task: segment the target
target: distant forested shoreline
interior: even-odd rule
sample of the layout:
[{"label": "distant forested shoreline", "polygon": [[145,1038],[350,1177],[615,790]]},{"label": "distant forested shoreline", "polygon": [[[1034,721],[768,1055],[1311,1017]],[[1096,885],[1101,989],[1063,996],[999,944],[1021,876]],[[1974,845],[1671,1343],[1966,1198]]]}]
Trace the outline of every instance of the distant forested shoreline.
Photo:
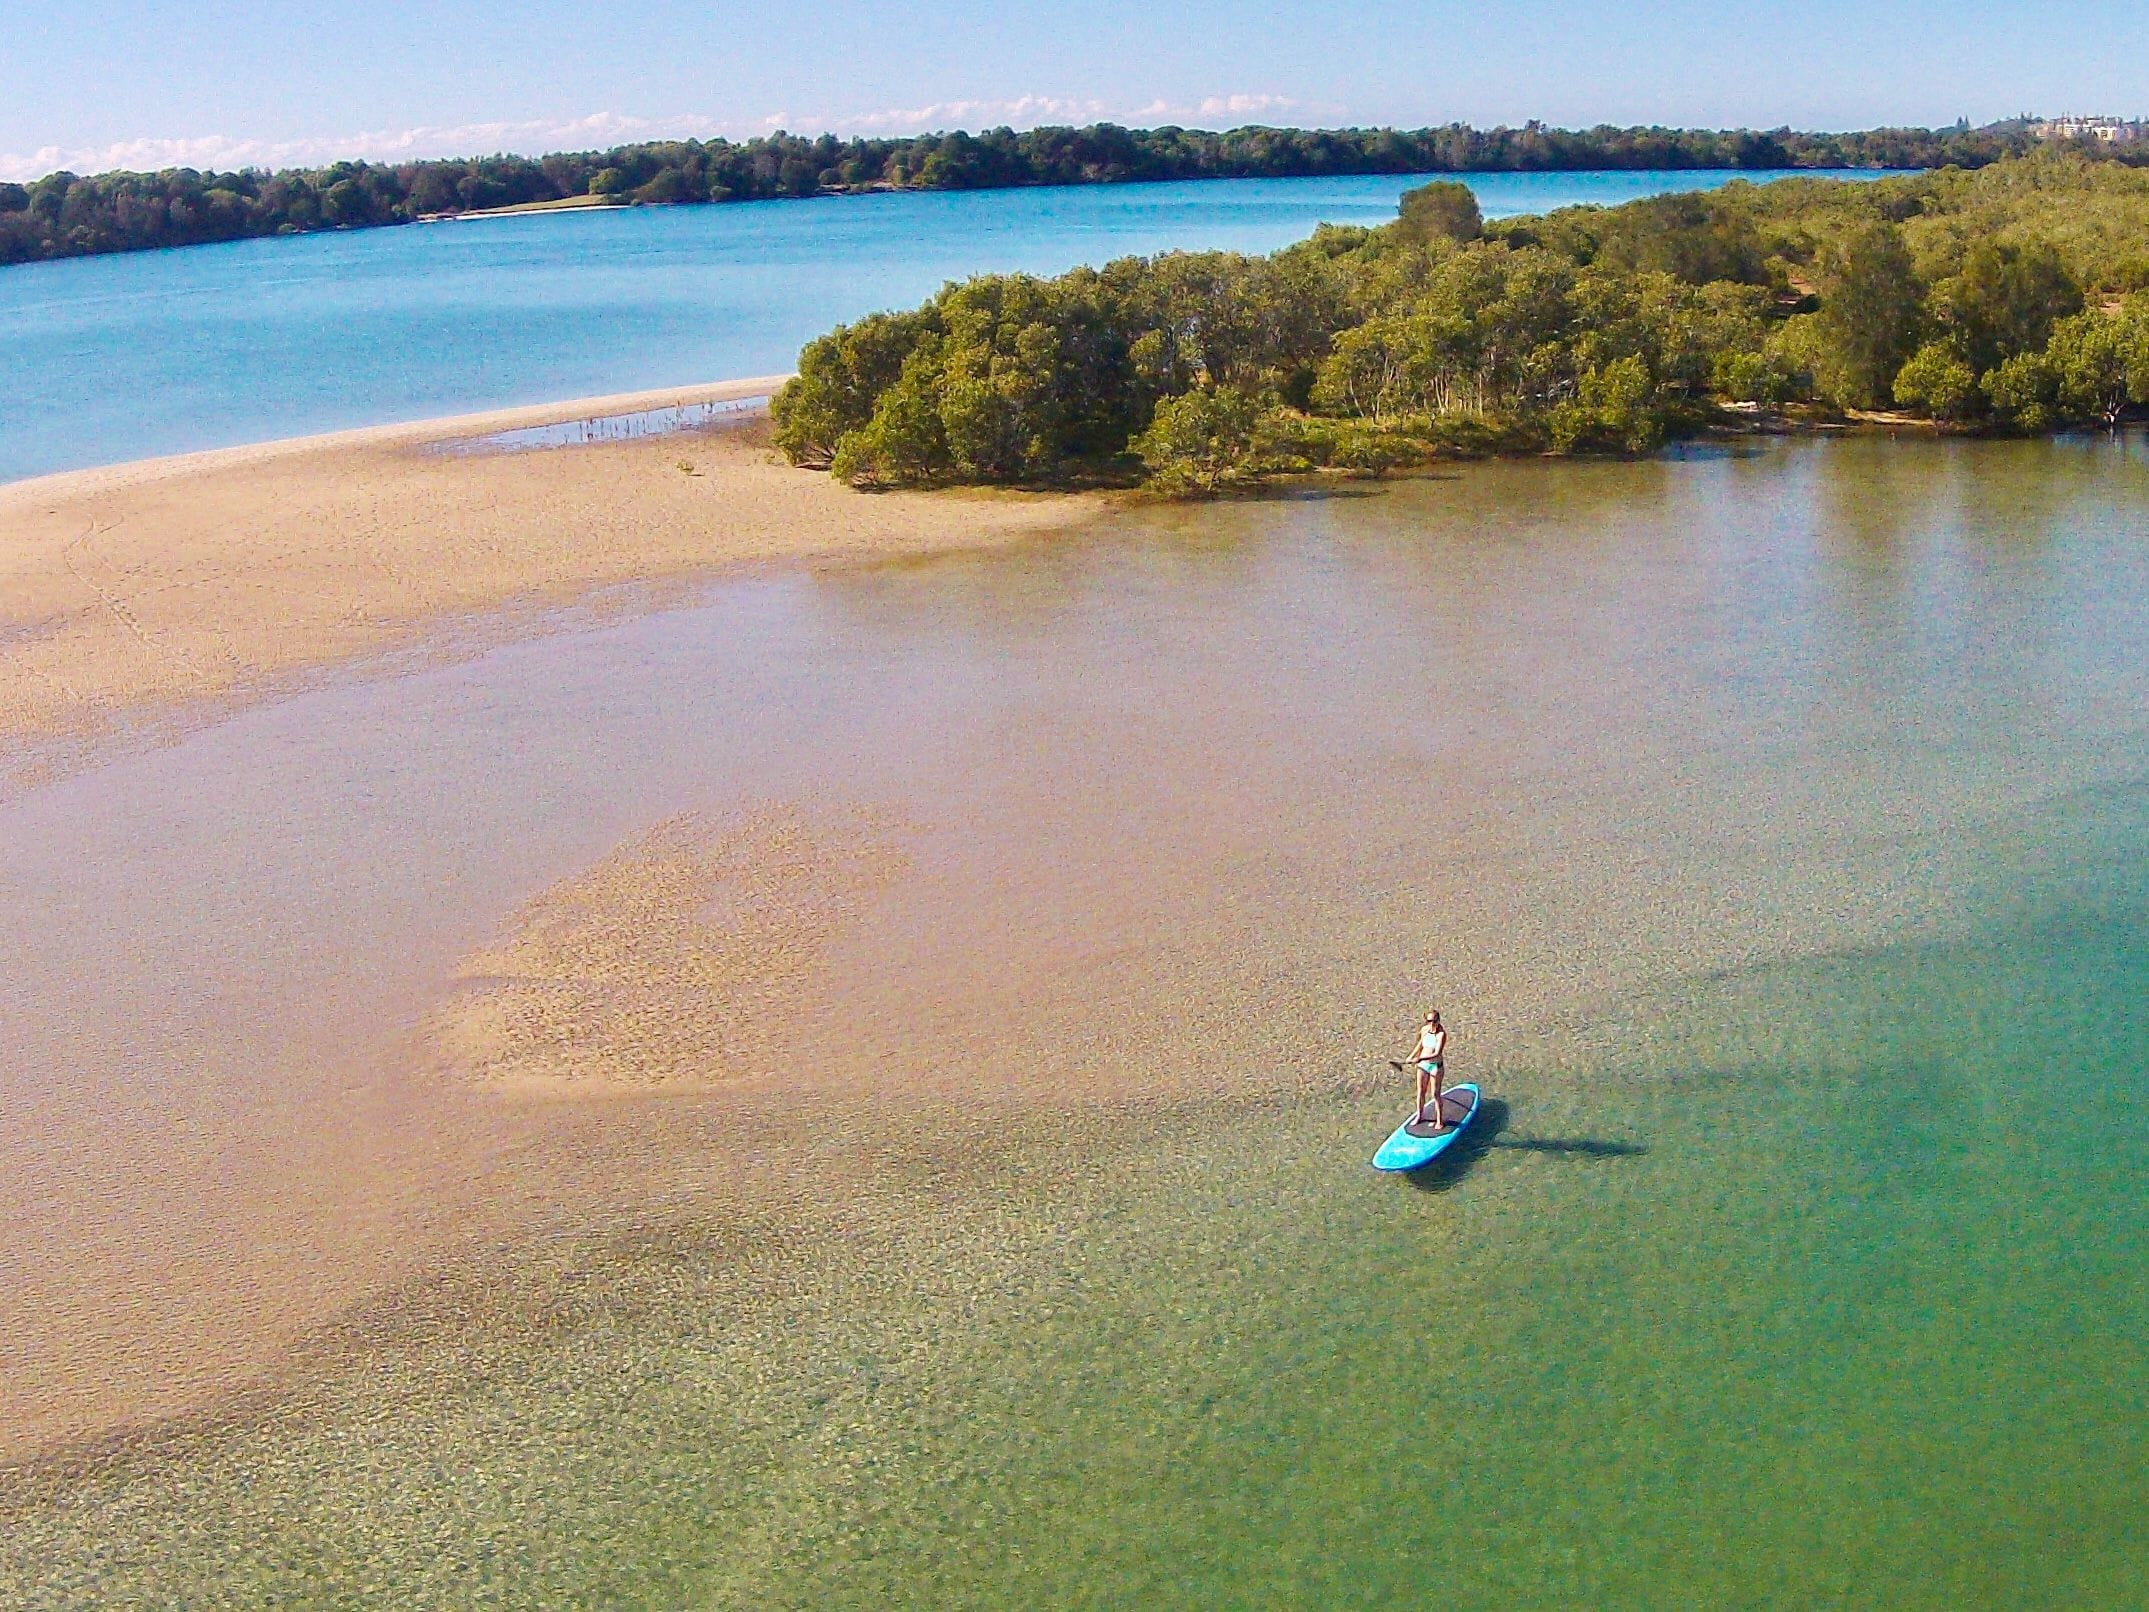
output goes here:
[{"label": "distant forested shoreline", "polygon": [[1276,475],[1361,474],[1490,453],[1645,453],[1674,438],[1774,421],[1920,417],[1943,429],[2032,434],[2084,425],[2112,428],[2149,406],[2149,172],[2048,149],[1974,170],[1948,168],[1863,182],[1798,178],[1487,222],[1467,186],[1444,178],[1404,194],[1396,222],[1379,228],[1322,226],[1307,240],[1264,257],[1214,251],[1127,258],[1053,277],[992,274],[949,286],[916,310],[872,316],[810,342],[773,406],[777,443],[791,459],[861,487],[1145,481],[1164,494],[1209,494]]},{"label": "distant forested shoreline", "polygon": [[[346,162],[310,169],[48,175],[28,184],[0,182],[0,264],[392,224],[585,197],[642,205],[726,202],[890,190],[957,190],[1217,178],[1660,169],[1978,168],[2040,144],[2025,122],[1981,128],[1887,129],[1845,133],[1604,127],[1575,131],[1544,127],[1308,130],[1247,127],[1222,132],[1101,125],[872,138],[778,134],[747,140],[657,142],[534,158],[509,155],[389,164]],[[2084,148],[2086,154],[2123,162],[2149,162],[2149,148]]]}]

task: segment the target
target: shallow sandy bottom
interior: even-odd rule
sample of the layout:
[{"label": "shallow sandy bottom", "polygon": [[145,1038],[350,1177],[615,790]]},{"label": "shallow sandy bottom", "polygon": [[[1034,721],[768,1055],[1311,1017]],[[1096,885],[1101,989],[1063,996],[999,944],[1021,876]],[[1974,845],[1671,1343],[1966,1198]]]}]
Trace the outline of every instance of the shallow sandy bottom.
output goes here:
[{"label": "shallow sandy bottom", "polygon": [[[0,900],[46,917],[0,972],[7,1223],[1,1326],[20,1464],[5,1482],[7,1598],[824,1604],[1219,1601],[1257,1558],[1285,1601],[1390,1605],[1438,1550],[1458,1604],[1727,1603],[1771,1584],[1793,1599],[1939,1605],[1999,1582],[2018,1600],[2109,1601],[2149,1453],[2112,1396],[2139,1376],[2143,1289],[2138,997],[2145,558],[2111,501],[2149,508],[2138,465],[2083,449],[1802,444],[1691,464],[1487,468],[1365,496],[1107,516],[1082,532],[973,554],[736,578],[666,608],[305,693],[30,791],[1,809]],[[1429,997],[1457,1029],[1456,1071],[1491,1091],[1484,1143],[1420,1191],[1363,1166],[1407,1096],[1385,1069]],[[2004,1042],[2034,1024],[2053,1117],[2026,1133],[2018,1071],[1960,1050]],[[1407,1409],[1436,1385],[1458,1412],[1434,1430]],[[1988,1392],[2020,1358],[2048,1362],[2037,1384]]]}]

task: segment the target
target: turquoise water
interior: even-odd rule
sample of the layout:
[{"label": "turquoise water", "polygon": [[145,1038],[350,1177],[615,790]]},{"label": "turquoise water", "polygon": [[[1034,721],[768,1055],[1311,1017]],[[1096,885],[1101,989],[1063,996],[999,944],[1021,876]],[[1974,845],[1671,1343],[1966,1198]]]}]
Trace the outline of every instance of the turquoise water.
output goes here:
[{"label": "turquoise water", "polygon": [[[903,823],[912,871],[863,917],[774,1095],[599,1105],[551,1162],[617,1185],[601,1203],[365,1312],[245,1414],[0,1491],[0,1603],[852,1606],[1249,1606],[2138,1607],[2149,1492],[2149,458],[2143,443],[1791,441],[1641,464],[1494,464],[1359,495],[1127,513],[1092,533],[1001,553],[726,584],[692,606],[519,645],[458,666],[322,690],[0,808],[0,886],[68,891],[0,984],[16,1034],[122,1046],[110,1134],[128,1134],[163,1054],[216,1028],[216,983],[246,974],[263,1047],[368,1035],[489,916],[671,813],[819,798]],[[1456,1067],[1490,1094],[1480,1131],[1428,1180],[1381,1178],[1365,1162],[1409,1098],[1384,1067],[1428,994],[1450,1011]],[[152,1028],[99,1020],[136,995]],[[11,1173],[59,1202],[33,1154]],[[210,1144],[227,1103],[187,1120]]]},{"label": "turquoise water", "polygon": [[[1411,178],[1368,177],[1084,187],[579,213],[320,235],[18,266],[0,270],[0,480],[155,455],[502,406],[788,371],[802,342],[842,320],[919,301],[948,279],[991,270],[1061,271],[1076,264],[1176,248],[1275,249],[1307,234],[1317,222],[1381,223]],[[1716,171],[1479,175],[1468,179],[1493,217],[1718,186],[1740,176]]]}]

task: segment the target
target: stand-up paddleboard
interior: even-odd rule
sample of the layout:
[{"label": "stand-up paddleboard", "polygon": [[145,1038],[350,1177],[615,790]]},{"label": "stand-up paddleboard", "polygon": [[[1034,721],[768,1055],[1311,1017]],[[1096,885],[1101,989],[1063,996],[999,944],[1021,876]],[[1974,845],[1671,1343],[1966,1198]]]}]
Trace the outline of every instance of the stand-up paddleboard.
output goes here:
[{"label": "stand-up paddleboard", "polygon": [[1441,1097],[1441,1126],[1418,1123],[1416,1111],[1383,1144],[1371,1160],[1374,1167],[1383,1171],[1404,1172],[1420,1168],[1442,1154],[1476,1117],[1480,1104],[1480,1091],[1475,1083],[1463,1083],[1446,1087]]}]

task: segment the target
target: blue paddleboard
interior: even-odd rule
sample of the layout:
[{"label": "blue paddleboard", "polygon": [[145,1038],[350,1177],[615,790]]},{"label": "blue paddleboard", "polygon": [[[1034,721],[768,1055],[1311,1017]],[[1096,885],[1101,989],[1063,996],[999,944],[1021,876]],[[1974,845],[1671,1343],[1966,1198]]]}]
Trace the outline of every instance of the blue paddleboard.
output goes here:
[{"label": "blue paddleboard", "polygon": [[1383,1171],[1402,1172],[1418,1169],[1442,1154],[1474,1119],[1480,1106],[1480,1090],[1473,1082],[1448,1086],[1442,1093],[1441,1117],[1447,1123],[1439,1129],[1417,1123],[1416,1112],[1390,1135],[1373,1157],[1372,1166]]}]

